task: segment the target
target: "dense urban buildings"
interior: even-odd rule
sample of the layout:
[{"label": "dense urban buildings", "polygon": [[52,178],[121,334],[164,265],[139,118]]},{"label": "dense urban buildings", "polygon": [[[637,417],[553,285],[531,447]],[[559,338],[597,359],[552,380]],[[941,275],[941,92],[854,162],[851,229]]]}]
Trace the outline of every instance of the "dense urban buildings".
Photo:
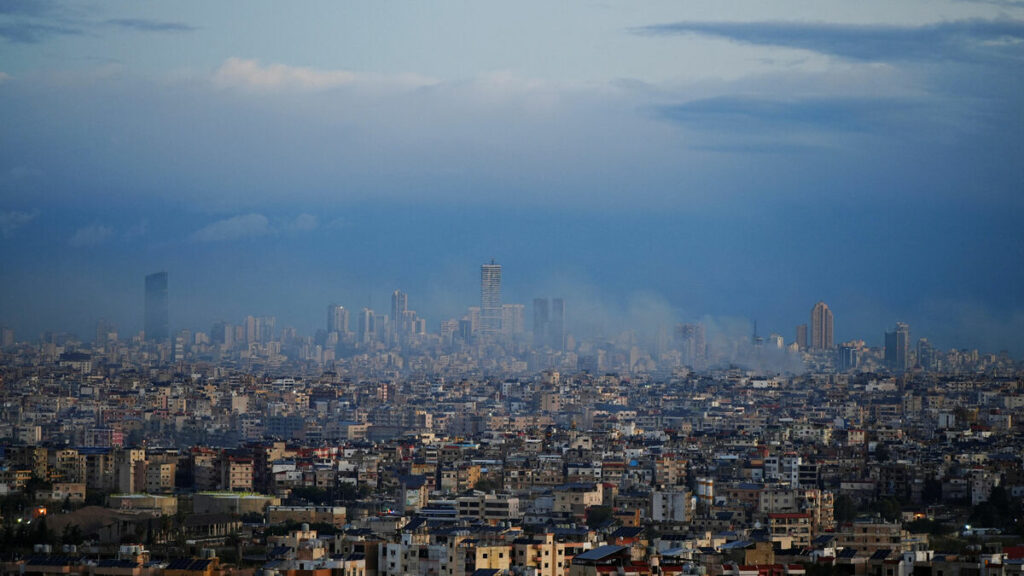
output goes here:
[{"label": "dense urban buildings", "polygon": [[[1021,524],[1024,501],[1024,369],[1004,353],[936,349],[925,337],[911,348],[909,326],[899,322],[880,348],[852,339],[832,349],[832,312],[820,301],[812,314],[810,347],[777,335],[724,339],[699,322],[679,322],[649,341],[629,329],[616,336],[594,338],[572,332],[563,298],[533,298],[531,335],[525,335],[524,305],[500,302],[501,266],[486,263],[481,271],[481,306],[469,306],[464,317],[442,320],[435,334],[409,305],[415,295],[393,290],[389,315],[363,308],[351,332],[347,307],[329,304],[324,329],[305,337],[270,316],[248,315],[237,324],[218,320],[208,332],[181,330],[163,342],[144,334],[122,339],[114,325],[101,320],[91,342],[55,332],[27,342],[6,334],[0,352],[0,508],[9,555],[0,557],[3,573],[184,576],[260,573],[283,576],[605,574],[931,576],[1009,576],[1024,569]],[[155,300],[166,295],[166,274],[153,281]],[[500,324],[488,326],[484,309],[500,310]],[[151,321],[148,277],[146,323]]]},{"label": "dense urban buildings", "polygon": [[532,2],[100,2],[0,0],[0,576],[1024,576],[1024,33],[1024,0]]}]

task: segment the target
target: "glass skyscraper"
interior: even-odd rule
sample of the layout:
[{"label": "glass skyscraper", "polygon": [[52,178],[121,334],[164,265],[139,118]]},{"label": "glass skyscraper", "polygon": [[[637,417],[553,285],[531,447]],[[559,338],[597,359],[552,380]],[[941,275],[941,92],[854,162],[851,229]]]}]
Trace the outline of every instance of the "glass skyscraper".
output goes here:
[{"label": "glass skyscraper", "polygon": [[502,321],[501,283],[502,268],[492,260],[489,264],[481,265],[481,303],[480,330],[481,334],[492,336],[501,333]]},{"label": "glass skyscraper", "polygon": [[907,323],[898,322],[894,331],[885,333],[885,363],[888,368],[895,372],[904,372],[910,368],[909,355],[910,328]]}]

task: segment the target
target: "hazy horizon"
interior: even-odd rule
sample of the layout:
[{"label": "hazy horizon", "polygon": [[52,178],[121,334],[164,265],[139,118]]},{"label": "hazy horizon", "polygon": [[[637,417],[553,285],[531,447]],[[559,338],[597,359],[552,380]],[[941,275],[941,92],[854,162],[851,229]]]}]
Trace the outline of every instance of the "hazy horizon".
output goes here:
[{"label": "hazy horizon", "polygon": [[0,322],[25,340],[47,330],[76,332],[89,340],[97,319],[111,320],[125,336],[142,328],[143,276],[168,271],[171,327],[206,330],[217,320],[239,323],[246,315],[270,315],[308,335],[323,327],[328,303],[388,310],[391,290],[403,289],[430,329],[479,303],[479,265],[493,258],[504,267],[504,302],[525,304],[527,330],[534,297],[565,297],[571,329],[594,331],[715,319],[791,339],[817,300],[827,301],[835,315],[835,342],[859,338],[876,347],[898,321],[942,348],[972,348],[1024,357],[1024,226],[1024,2],[698,3],[652,2],[641,6],[580,3],[305,4],[301,13],[269,3],[2,2],[0,14]]}]

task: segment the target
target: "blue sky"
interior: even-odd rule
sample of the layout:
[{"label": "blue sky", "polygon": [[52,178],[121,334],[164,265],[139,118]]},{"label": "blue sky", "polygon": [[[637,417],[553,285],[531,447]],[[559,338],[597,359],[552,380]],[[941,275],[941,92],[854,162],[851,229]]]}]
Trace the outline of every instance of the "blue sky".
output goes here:
[{"label": "blue sky", "polygon": [[207,329],[214,320],[269,313],[309,334],[322,324],[326,303],[385,308],[387,293],[401,287],[432,328],[478,300],[478,264],[493,257],[505,265],[506,300],[529,303],[534,296],[564,296],[579,330],[727,318],[791,337],[817,300],[826,300],[836,313],[836,341],[860,338],[875,346],[897,320],[944,347],[978,347],[1024,355],[1024,236],[1020,223],[1024,214],[1024,2],[728,2],[560,3],[540,2],[342,3],[196,2],[5,2],[0,5],[0,321],[23,336],[63,329],[89,334],[97,318],[111,319],[127,334],[141,328],[142,276],[157,270],[169,271],[173,322],[177,328]]}]

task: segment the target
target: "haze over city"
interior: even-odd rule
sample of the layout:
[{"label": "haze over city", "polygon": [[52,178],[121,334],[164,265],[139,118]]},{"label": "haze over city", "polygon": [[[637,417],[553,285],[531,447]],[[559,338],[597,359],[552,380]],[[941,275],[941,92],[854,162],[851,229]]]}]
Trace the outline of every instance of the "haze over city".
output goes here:
[{"label": "haze over city", "polygon": [[172,329],[208,330],[213,322],[266,314],[309,335],[322,327],[327,303],[386,309],[393,289],[405,291],[432,331],[479,302],[479,265],[493,258],[504,266],[504,301],[528,304],[537,296],[566,298],[571,330],[610,333],[631,327],[650,330],[698,320],[792,337],[816,301],[827,301],[836,315],[836,342],[857,338],[881,347],[884,332],[903,321],[941,347],[1024,353],[1022,196],[1024,143],[1024,9],[1018,2],[786,2],[598,4],[580,3],[307,4],[299,12],[268,3],[3,2],[0,6],[0,323],[27,339],[49,330],[91,334],[98,320],[109,320],[126,336],[142,329],[143,276],[168,271]]},{"label": "haze over city", "polygon": [[747,0],[359,2],[0,0],[0,576],[1024,576],[1024,0]]}]

